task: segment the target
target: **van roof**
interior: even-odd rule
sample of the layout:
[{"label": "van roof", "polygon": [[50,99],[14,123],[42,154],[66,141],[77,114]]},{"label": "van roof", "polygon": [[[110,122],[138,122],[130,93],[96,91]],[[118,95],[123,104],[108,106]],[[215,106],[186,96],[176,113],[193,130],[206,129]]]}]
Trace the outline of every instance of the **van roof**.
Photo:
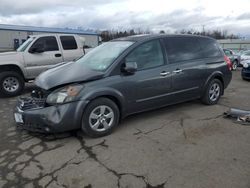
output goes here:
[{"label": "van roof", "polygon": [[142,35],[134,35],[126,37],[119,38],[112,40],[115,41],[130,41],[137,42],[147,40],[159,38],[172,37],[191,37],[204,38],[216,40],[210,37],[197,35],[185,34],[144,34]]}]

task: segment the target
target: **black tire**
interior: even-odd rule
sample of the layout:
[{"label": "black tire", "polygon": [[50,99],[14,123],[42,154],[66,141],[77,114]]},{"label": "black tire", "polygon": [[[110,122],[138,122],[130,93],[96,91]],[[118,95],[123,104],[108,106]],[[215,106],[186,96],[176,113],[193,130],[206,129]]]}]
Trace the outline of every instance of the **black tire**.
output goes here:
[{"label": "black tire", "polygon": [[235,59],[232,63],[232,70],[237,70],[238,65],[238,61],[236,60]]},{"label": "black tire", "polygon": [[[3,97],[13,97],[18,95],[21,94],[24,88],[25,83],[23,77],[19,73],[12,71],[5,71],[0,73],[0,95]],[[8,78],[14,82],[16,88],[11,91],[12,90],[5,89],[7,88],[3,86],[6,84],[5,82]]]},{"label": "black tire", "polygon": [[[217,103],[220,98],[221,94],[222,94],[224,89],[222,84],[220,80],[216,79],[214,79],[210,81],[207,86],[204,93],[203,98],[202,96],[201,100],[204,104],[211,105],[217,104]],[[214,90],[213,89],[212,87],[216,88],[214,87],[217,86],[219,87],[219,91],[215,91],[214,96],[215,97],[210,96],[213,94],[210,94],[210,90]]]},{"label": "black tire", "polygon": [[[101,137],[110,134],[117,125],[118,125],[119,121],[119,115],[120,117],[119,109],[115,103],[111,100],[107,98],[98,98],[90,102],[83,114],[82,119],[82,129],[88,136],[93,137]],[[101,119],[102,117],[97,117],[100,119],[92,118],[94,119],[89,118],[91,114],[97,115],[96,113],[100,110],[100,115],[99,112],[97,116],[102,116],[101,113],[101,108],[105,108],[104,107],[106,108],[104,113],[103,111],[103,116],[105,118],[105,111],[107,116],[109,111],[112,115],[111,110],[113,113],[113,121],[112,118],[106,118],[105,123],[109,122],[111,124],[110,125],[106,130],[103,123],[100,122],[104,119]],[[93,130],[95,129],[90,126],[97,123],[98,120],[99,124],[97,127],[99,126],[99,131],[97,130]],[[103,129],[105,130],[100,130]]]}]

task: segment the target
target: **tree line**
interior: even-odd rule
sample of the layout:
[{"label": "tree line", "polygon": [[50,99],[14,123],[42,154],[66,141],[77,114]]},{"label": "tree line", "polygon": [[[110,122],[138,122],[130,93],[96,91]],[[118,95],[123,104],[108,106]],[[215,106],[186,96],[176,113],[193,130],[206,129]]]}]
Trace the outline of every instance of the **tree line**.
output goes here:
[{"label": "tree line", "polygon": [[[145,30],[139,29],[132,29],[130,30],[125,30],[121,31],[117,30],[112,30],[98,31],[98,32],[102,38],[103,43],[104,42],[109,41],[113,39],[135,35],[146,34],[152,34],[152,33],[149,29]],[[208,36],[217,39],[237,39],[240,37],[234,34],[228,34],[228,31],[226,30],[220,30],[202,31],[196,31],[192,29],[188,30],[183,29],[179,31],[177,31],[173,34],[186,34],[199,35]],[[166,33],[164,30],[162,30],[158,32],[160,33],[158,34],[164,34]],[[168,32],[167,32],[168,35],[170,33]]]},{"label": "tree line", "polygon": [[148,30],[142,30],[140,29],[136,30],[132,29],[130,30],[119,31],[117,30],[108,30],[99,32],[103,42],[106,42],[113,39],[124,37],[135,35],[146,34],[150,34],[152,33]]}]

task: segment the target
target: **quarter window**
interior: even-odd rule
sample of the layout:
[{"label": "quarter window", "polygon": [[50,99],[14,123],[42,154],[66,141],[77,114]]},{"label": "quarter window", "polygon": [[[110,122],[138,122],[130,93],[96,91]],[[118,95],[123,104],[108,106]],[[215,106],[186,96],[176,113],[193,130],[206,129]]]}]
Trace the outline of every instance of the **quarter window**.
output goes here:
[{"label": "quarter window", "polygon": [[209,57],[207,58],[213,57],[217,57],[221,55],[221,53],[220,53],[218,44],[213,40],[208,38],[203,38],[199,40],[201,41],[200,42],[202,49],[204,57]]},{"label": "quarter window", "polygon": [[60,36],[60,41],[61,39],[62,46],[64,50],[70,50],[77,49],[77,44],[74,37],[72,36]]},{"label": "quarter window", "polygon": [[168,59],[170,63],[173,63],[184,62],[188,60],[200,59],[202,57],[202,53],[201,48],[199,44],[198,40],[192,37],[170,37],[165,39],[165,44],[167,52]]},{"label": "quarter window", "polygon": [[57,51],[59,50],[58,45],[56,38],[52,36],[47,36],[49,37],[41,37],[35,41],[35,42],[32,46],[31,48],[36,48],[36,46],[42,46],[40,45],[44,46],[44,51]]},{"label": "quarter window", "polygon": [[126,62],[136,62],[137,64],[138,70],[141,70],[156,67],[160,66],[164,64],[164,62],[161,45],[160,44],[158,40],[154,40],[143,44],[139,46],[130,53],[125,59]]}]

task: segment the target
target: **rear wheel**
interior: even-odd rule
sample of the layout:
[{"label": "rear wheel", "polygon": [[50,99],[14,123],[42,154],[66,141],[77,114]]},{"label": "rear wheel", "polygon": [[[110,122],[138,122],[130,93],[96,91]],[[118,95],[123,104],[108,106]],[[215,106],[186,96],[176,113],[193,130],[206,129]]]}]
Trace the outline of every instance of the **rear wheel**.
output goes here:
[{"label": "rear wheel", "polygon": [[212,79],[214,80],[210,81],[206,88],[205,92],[201,100],[202,100],[203,103],[206,104],[210,105],[217,104],[218,100],[219,100],[221,95],[223,92],[223,86],[220,80],[216,79]]},{"label": "rear wheel", "polygon": [[23,90],[25,84],[24,81],[23,77],[18,73],[13,71],[7,71],[5,72],[1,72],[0,75],[0,95],[6,97],[11,97],[19,95]]},{"label": "rear wheel", "polygon": [[118,124],[119,120],[119,110],[117,106],[112,100],[105,98],[99,98],[94,100],[87,106],[87,107],[84,113],[83,112],[82,125],[82,129],[88,136],[93,137],[99,137],[104,136],[110,134],[113,130]]},{"label": "rear wheel", "polygon": [[236,70],[238,66],[238,63],[235,59],[232,63],[232,70]]}]

